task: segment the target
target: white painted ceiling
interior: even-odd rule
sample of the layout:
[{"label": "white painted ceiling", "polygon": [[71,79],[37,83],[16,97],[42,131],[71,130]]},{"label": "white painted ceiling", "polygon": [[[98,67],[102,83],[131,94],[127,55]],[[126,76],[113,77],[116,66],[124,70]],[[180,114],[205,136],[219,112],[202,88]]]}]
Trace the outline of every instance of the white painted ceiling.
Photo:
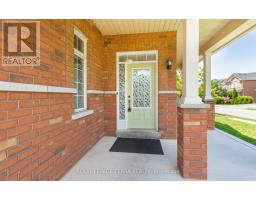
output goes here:
[{"label": "white painted ceiling", "polygon": [[175,19],[144,19],[96,19],[94,20],[93,20],[96,25],[100,30],[103,35],[110,35],[129,34],[140,33],[157,32],[176,31],[179,26],[181,22],[181,20]]}]

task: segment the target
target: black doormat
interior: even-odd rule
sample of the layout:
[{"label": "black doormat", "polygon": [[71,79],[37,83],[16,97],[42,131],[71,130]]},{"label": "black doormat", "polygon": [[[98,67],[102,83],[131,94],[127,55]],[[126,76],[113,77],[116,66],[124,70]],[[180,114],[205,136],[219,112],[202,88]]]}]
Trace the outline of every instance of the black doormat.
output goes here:
[{"label": "black doormat", "polygon": [[160,141],[161,140],[153,139],[146,139],[128,138],[117,138],[110,150],[112,152],[121,152],[136,153],[151,154],[164,155]]}]

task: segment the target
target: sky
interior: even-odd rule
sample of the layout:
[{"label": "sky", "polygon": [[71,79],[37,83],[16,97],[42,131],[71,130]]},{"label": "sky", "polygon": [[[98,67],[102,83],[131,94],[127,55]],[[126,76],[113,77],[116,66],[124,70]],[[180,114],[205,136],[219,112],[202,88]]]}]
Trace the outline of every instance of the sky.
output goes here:
[{"label": "sky", "polygon": [[232,74],[233,73],[241,73],[256,72],[256,29],[254,29],[254,30],[248,33],[219,51],[215,53],[212,57],[212,68],[211,66],[212,79],[219,79],[226,78]]}]

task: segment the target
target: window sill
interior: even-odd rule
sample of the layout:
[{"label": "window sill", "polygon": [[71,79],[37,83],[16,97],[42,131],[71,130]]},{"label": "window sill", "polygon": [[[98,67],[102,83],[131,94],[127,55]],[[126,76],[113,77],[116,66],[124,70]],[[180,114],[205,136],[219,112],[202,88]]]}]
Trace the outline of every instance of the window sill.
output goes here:
[{"label": "window sill", "polygon": [[75,120],[89,115],[94,113],[94,111],[92,110],[86,110],[76,113],[75,112],[72,116],[72,120]]}]

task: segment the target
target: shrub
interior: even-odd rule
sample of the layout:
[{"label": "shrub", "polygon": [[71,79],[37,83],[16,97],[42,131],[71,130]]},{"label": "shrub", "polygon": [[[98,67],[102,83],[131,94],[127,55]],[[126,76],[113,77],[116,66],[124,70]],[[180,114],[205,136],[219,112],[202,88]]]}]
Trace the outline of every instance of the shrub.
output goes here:
[{"label": "shrub", "polygon": [[237,93],[236,89],[233,89],[231,94],[231,98],[234,99],[237,97],[238,97],[238,93]]},{"label": "shrub", "polygon": [[240,96],[238,97],[237,97],[230,102],[233,104],[250,104],[254,102],[254,101],[253,97],[249,96]]},{"label": "shrub", "polygon": [[216,96],[218,97],[214,97],[216,104],[224,104],[224,98],[222,97]]},{"label": "shrub", "polygon": [[224,101],[225,104],[229,104],[230,102],[230,98],[228,97],[224,97],[226,96],[223,97]]}]

